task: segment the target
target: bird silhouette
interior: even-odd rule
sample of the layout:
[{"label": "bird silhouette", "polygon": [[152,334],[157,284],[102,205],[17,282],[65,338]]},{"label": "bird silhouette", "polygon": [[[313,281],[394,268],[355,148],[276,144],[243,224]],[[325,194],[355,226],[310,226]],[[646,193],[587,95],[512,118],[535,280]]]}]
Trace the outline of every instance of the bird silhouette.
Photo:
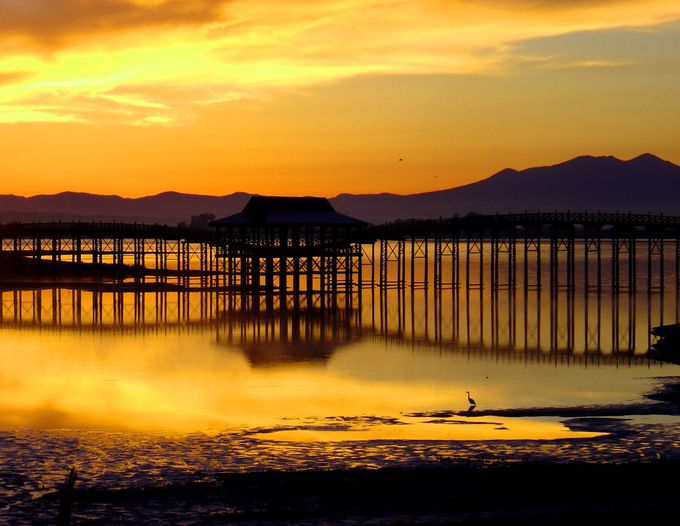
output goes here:
[{"label": "bird silhouette", "polygon": [[468,391],[466,391],[468,400],[468,403],[472,406],[476,406],[476,403],[474,399],[470,397],[470,392]]}]

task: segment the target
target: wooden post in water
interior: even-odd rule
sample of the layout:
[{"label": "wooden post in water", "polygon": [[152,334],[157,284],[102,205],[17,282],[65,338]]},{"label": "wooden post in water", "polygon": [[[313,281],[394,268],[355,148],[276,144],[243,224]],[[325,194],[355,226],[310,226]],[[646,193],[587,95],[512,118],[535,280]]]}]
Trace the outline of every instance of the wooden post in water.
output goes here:
[{"label": "wooden post in water", "polygon": [[550,282],[550,287],[551,291],[555,291],[558,287],[559,279],[559,266],[558,253],[559,239],[555,227],[551,227],[550,239],[549,256]]},{"label": "wooden post in water", "polygon": [[320,253],[318,257],[319,275],[319,289],[322,295],[323,296],[326,291],[326,268],[327,270],[326,261],[326,245],[327,241],[325,235],[326,229],[323,225],[319,227],[320,237],[319,246]]},{"label": "wooden post in water", "polygon": [[[649,231],[648,246],[648,279],[647,279],[649,291],[658,291],[662,292],[664,289],[664,241],[662,232],[653,231]],[[658,284],[654,282],[654,266],[655,259],[657,262],[656,268],[659,278]]]},{"label": "wooden post in water", "polygon": [[296,302],[300,292],[300,277],[301,269],[300,260],[302,256],[301,251],[302,248],[301,243],[301,232],[299,226],[293,226],[292,229],[291,238],[293,262],[292,275],[293,273],[293,291],[295,295]]},{"label": "wooden post in water", "polygon": [[56,524],[58,526],[69,526],[71,522],[71,517],[75,501],[75,485],[77,477],[77,471],[75,466],[72,466],[63,486],[60,490],[60,496],[59,509]]},{"label": "wooden post in water", "polygon": [[[418,238],[414,236],[411,236],[410,245],[411,245],[410,256],[410,287],[414,290],[418,288],[422,288],[427,289],[428,275],[428,268],[429,264],[428,257],[428,241],[427,237],[423,238]],[[417,273],[418,269],[416,264],[417,260],[422,260],[422,278],[417,280]]]},{"label": "wooden post in water", "polygon": [[[675,267],[676,289],[676,297],[680,292],[680,237],[676,233],[675,244]],[[680,304],[677,300],[675,301]],[[680,299],[680,295],[678,298]]]},{"label": "wooden post in water", "polygon": [[628,248],[628,253],[629,257],[628,262],[628,289],[630,293],[635,293],[637,289],[637,242],[635,230],[631,229],[629,233]]},{"label": "wooden post in water", "polygon": [[331,269],[330,271],[331,293],[333,301],[335,301],[338,290],[338,266],[337,262],[338,258],[338,246],[337,227],[333,226],[331,229],[330,252],[329,256],[330,258],[330,265]]}]

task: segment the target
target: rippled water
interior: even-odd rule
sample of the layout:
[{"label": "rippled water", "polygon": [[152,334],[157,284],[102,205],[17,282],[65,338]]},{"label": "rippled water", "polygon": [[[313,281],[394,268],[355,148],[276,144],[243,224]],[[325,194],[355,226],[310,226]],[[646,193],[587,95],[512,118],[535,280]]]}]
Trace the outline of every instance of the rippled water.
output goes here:
[{"label": "rippled water", "polygon": [[[79,467],[79,484],[104,488],[157,485],[202,479],[218,472],[488,462],[530,459],[613,461],[670,457],[680,442],[680,422],[674,405],[660,405],[648,396],[679,376],[680,367],[647,360],[650,326],[677,319],[676,291],[635,294],[540,292],[427,290],[364,290],[361,295],[306,300],[220,296],[206,293],[145,293],[52,289],[1,292],[0,351],[0,507],[7,516],[25,517],[40,508],[41,496],[54,490],[72,464]],[[471,411],[466,390],[478,402]],[[558,408],[571,408],[567,417]]]}]

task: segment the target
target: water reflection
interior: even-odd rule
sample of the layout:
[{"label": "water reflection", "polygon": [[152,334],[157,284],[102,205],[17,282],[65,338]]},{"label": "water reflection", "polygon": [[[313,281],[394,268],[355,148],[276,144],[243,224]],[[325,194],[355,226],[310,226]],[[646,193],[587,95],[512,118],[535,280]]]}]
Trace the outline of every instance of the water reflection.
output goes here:
[{"label": "water reflection", "polygon": [[351,309],[333,309],[329,311],[317,308],[288,310],[281,308],[264,312],[248,310],[225,312],[216,325],[218,344],[239,347],[252,366],[270,366],[290,362],[325,364],[337,349],[355,342],[361,338],[359,311]]},{"label": "water reflection", "polygon": [[648,297],[647,293],[599,295],[552,294],[547,291],[530,296],[518,295],[508,291],[494,294],[479,294],[462,299],[453,291],[407,291],[389,290],[373,296],[380,306],[362,314],[362,319],[379,333],[394,339],[402,339],[417,345],[437,345],[445,348],[473,350],[477,352],[494,351],[503,354],[522,352],[528,355],[545,353],[567,355],[635,357],[646,353],[650,343],[649,328],[663,322],[663,298]]},{"label": "water reflection", "polygon": [[[85,482],[111,487],[180,480],[182,474],[254,469],[317,469],[395,465],[439,459],[586,459],[595,461],[652,458],[675,451],[680,440],[677,417],[659,427],[658,420],[639,423],[628,415],[650,400],[643,395],[658,389],[661,377],[680,375],[680,367],[646,359],[650,327],[678,319],[678,297],[675,289],[630,292],[603,287],[594,290],[577,274],[577,286],[570,290],[534,285],[492,289],[453,282],[435,287],[422,277],[423,269],[413,265],[421,277],[414,288],[369,287],[355,294],[237,294],[100,288],[41,288],[0,291],[0,463],[26,481],[16,492],[39,491],[62,480],[68,464],[77,462]],[[585,414],[627,416],[593,432],[592,419],[574,420],[586,408]],[[478,405],[468,414],[468,390]],[[12,486],[0,473],[0,485]],[[604,431],[612,435],[589,440]]]},{"label": "water reflection", "polygon": [[479,354],[492,352],[499,358],[515,359],[519,355],[528,360],[567,357],[578,363],[619,363],[624,359],[638,364],[651,345],[650,327],[677,320],[678,296],[674,291],[664,294],[659,292],[615,293],[559,291],[544,290],[522,293],[480,290],[473,293],[433,288],[383,290],[376,288],[352,294],[320,295],[240,295],[200,292],[180,292],[100,291],[57,288],[1,291],[0,329],[128,333],[138,334],[161,331],[197,331],[214,333],[216,342],[242,348],[253,364],[278,363],[292,360],[325,362],[337,348],[362,340]]},{"label": "water reflection", "polygon": [[[646,359],[650,326],[660,322],[678,299],[673,292],[606,293],[588,291],[455,289],[433,288],[424,283],[415,289],[370,288],[354,294],[320,295],[231,294],[202,292],[65,289],[10,290],[0,292],[0,336],[4,345],[0,357],[0,402],[2,427],[167,429],[183,432],[277,426],[283,418],[294,419],[365,415],[393,417],[411,412],[441,410],[463,411],[468,407],[465,391],[473,391],[481,409],[612,402],[634,397],[650,387],[652,381],[637,378],[671,373],[675,368]],[[392,436],[395,432],[373,426],[366,436]],[[630,371],[624,375],[615,368],[625,365]]]},{"label": "water reflection", "polygon": [[[643,394],[658,389],[658,376],[680,375],[680,367],[646,360],[647,326],[660,315],[661,304],[642,295],[564,296],[533,292],[526,296],[506,291],[435,290],[424,286],[416,290],[366,289],[361,294],[328,296],[231,295],[195,292],[143,292],[127,290],[47,289],[1,291],[0,296],[0,462],[26,482],[15,486],[0,474],[0,484],[23,496],[61,482],[69,464],[76,463],[85,483],[115,488],[180,480],[188,474],[257,469],[317,469],[395,465],[451,459],[548,458],[607,460],[620,456],[646,458],[674,448],[680,439],[675,419],[661,435],[652,424],[644,436],[629,432],[601,437],[607,430],[575,425],[554,413],[507,411],[514,408],[570,408],[573,416],[583,407],[633,407],[645,402]],[[468,413],[467,390],[477,402],[475,413]],[[674,297],[662,297],[666,309]]]}]

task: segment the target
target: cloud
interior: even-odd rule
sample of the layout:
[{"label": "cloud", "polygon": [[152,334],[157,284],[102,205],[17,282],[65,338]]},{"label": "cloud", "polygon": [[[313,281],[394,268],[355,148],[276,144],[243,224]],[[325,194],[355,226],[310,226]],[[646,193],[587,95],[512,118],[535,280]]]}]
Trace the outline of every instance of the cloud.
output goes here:
[{"label": "cloud", "polygon": [[33,76],[33,72],[19,71],[0,72],[0,86],[12,84],[20,82]]},{"label": "cloud", "polygon": [[183,102],[170,106],[162,102],[160,97],[142,96],[132,93],[118,93],[114,90],[108,91],[93,90],[88,92],[58,89],[56,90],[41,90],[34,94],[30,93],[20,98],[13,104],[0,104],[0,123],[37,122],[66,122],[131,125],[135,126],[168,125],[186,122],[192,111]]},{"label": "cloud", "polygon": [[8,124],[42,122],[57,123],[86,123],[80,116],[71,114],[63,113],[59,107],[55,107],[43,106],[37,103],[28,105],[4,106],[0,109],[0,124]]},{"label": "cloud", "polygon": [[526,40],[509,47],[507,63],[511,68],[523,68],[530,67],[549,70],[572,69],[611,70],[625,68],[630,71],[638,71],[656,69],[664,69],[670,73],[676,73],[680,68],[680,62],[676,50],[680,42],[680,23],[673,22],[647,27],[643,30],[628,27],[594,31],[571,32],[567,34]]},{"label": "cloud", "polygon": [[[289,90],[303,90],[364,75],[439,75],[516,74],[528,66],[537,69],[606,69],[653,60],[650,56],[639,58],[639,49],[645,49],[653,33],[641,33],[635,50],[621,40],[603,40],[604,33],[615,28],[654,28],[667,33],[659,24],[680,19],[680,4],[661,0],[421,0],[91,0],[0,0],[0,36],[16,44],[0,56],[0,114],[5,106],[42,108],[49,103],[50,113],[32,113],[32,120],[44,115],[87,122],[115,122],[154,125],[182,124],[207,105],[251,98],[264,98]],[[678,34],[669,35],[667,49],[677,49]],[[20,71],[37,72],[31,77],[21,77]],[[35,45],[52,53],[35,53]],[[621,49],[622,53],[604,52],[609,48]],[[16,110],[13,119],[25,114]],[[107,46],[89,45],[103,41]]]},{"label": "cloud", "polygon": [[118,33],[133,29],[153,27],[184,26],[203,23],[219,20],[224,6],[228,0],[162,0],[158,1],[126,0],[0,0],[0,37],[12,37],[49,47],[60,46],[76,37],[105,33]]},{"label": "cloud", "polygon": [[583,60],[581,61],[577,61],[546,64],[538,67],[555,70],[566,69],[580,69],[584,68],[589,69],[605,69],[614,68],[631,67],[637,65],[635,62],[629,61],[617,61],[595,60]]},{"label": "cloud", "polygon": [[581,9],[591,7],[618,5],[634,2],[636,0],[468,0],[467,3],[472,4],[515,8],[519,6],[527,8],[539,8],[555,10],[574,9]]}]

